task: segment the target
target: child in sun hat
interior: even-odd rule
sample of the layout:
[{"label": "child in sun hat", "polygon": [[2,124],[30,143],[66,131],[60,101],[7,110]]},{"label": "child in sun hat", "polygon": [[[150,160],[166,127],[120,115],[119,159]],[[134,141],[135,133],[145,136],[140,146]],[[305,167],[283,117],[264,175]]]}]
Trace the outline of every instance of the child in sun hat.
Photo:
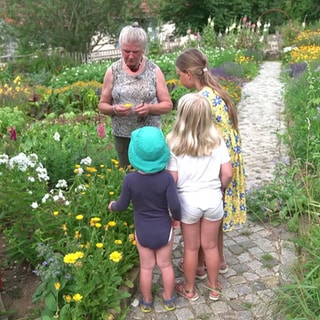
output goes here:
[{"label": "child in sun hat", "polygon": [[171,174],[165,170],[170,157],[170,152],[167,145],[162,131],[158,128],[150,126],[146,126],[132,131],[128,152],[129,160],[131,164],[137,171],[131,172],[126,175],[124,179],[120,196],[118,200],[110,202],[107,208],[111,211],[123,211],[127,209],[131,200],[133,207],[136,239],[140,262],[140,286],[142,294],[142,299],[140,303],[140,308],[142,312],[151,312],[152,308],[152,287],[153,269],[157,264],[161,272],[163,284],[163,298],[164,306],[167,311],[171,311],[175,309],[174,281],[174,271],[171,259],[173,240],[173,231],[172,226],[173,220],[179,221],[181,217],[179,201],[175,183]]}]

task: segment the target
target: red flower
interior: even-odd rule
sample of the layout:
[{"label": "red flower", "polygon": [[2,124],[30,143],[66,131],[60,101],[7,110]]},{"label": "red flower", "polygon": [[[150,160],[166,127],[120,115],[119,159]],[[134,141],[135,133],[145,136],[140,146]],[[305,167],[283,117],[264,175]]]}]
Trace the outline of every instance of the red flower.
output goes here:
[{"label": "red flower", "polygon": [[8,131],[10,134],[10,135],[9,139],[15,141],[16,141],[17,137],[17,135],[15,127],[10,127],[8,130]]},{"label": "red flower", "polygon": [[102,138],[106,136],[106,132],[105,128],[103,124],[99,124],[97,130],[98,137]]}]

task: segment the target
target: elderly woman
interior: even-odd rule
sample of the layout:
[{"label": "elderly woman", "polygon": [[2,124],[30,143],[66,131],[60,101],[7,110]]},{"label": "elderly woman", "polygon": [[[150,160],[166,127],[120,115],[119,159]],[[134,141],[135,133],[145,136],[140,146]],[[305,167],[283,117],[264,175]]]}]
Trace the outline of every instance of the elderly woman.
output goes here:
[{"label": "elderly woman", "polygon": [[105,74],[101,96],[99,104],[99,111],[112,117],[112,131],[115,141],[115,147],[119,158],[120,166],[125,167],[129,165],[128,154],[128,148],[132,131],[143,126],[153,126],[161,128],[161,114],[167,113],[171,111],[173,106],[163,74],[159,67],[145,56],[147,48],[147,33],[136,23],[123,28],[119,37],[119,41],[122,57],[108,68]]}]

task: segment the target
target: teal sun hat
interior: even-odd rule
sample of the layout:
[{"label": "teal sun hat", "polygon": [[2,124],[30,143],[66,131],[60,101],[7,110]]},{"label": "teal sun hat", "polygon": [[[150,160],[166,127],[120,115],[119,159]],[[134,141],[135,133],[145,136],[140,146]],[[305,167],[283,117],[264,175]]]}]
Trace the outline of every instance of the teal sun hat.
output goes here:
[{"label": "teal sun hat", "polygon": [[154,127],[150,126],[145,126],[135,130],[131,134],[131,140],[129,145],[128,154],[129,160],[132,166],[137,169],[145,173],[155,173],[163,170],[166,166],[170,158],[170,152],[162,132],[159,128]]}]

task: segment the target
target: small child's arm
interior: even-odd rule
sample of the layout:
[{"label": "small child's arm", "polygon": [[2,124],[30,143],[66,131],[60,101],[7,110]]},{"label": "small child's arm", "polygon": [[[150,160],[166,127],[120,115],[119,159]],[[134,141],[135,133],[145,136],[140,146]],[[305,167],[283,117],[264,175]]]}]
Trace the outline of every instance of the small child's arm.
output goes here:
[{"label": "small child's arm", "polygon": [[112,207],[113,203],[116,203],[116,201],[111,201],[108,206],[108,210],[112,212],[113,211]]}]

